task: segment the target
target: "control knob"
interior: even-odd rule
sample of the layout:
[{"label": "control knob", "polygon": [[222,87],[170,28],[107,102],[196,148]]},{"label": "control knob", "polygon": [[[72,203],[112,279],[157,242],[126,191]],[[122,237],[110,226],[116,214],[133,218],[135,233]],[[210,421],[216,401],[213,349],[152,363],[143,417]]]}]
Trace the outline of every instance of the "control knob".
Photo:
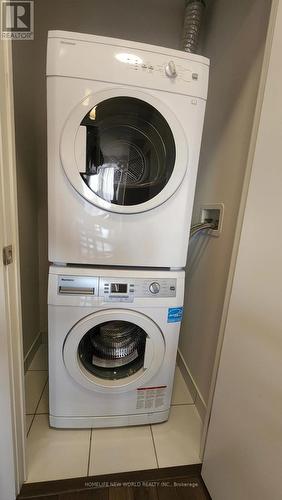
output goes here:
[{"label": "control knob", "polygon": [[157,282],[153,282],[149,285],[149,289],[152,294],[156,294],[159,293],[160,289],[160,284]]},{"label": "control knob", "polygon": [[175,68],[175,63],[173,61],[169,61],[169,62],[165,67],[165,71],[166,75],[170,78],[175,78],[177,75],[176,66]]}]

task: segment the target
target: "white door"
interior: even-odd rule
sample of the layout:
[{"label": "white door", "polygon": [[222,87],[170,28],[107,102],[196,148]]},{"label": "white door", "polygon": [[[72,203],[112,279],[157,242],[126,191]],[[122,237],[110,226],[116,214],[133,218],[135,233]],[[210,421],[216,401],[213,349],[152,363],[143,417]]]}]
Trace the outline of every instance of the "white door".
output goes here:
[{"label": "white door", "polygon": [[[24,454],[25,450],[25,431],[23,385],[23,366],[19,272],[17,209],[15,162],[13,101],[12,86],[11,53],[10,42],[0,40],[0,379],[1,383],[0,400],[0,498],[4,500],[14,500],[25,478]],[[12,245],[12,262],[5,264],[2,255],[3,248]]]},{"label": "white door", "polygon": [[157,98],[138,90],[119,87],[103,91],[99,91],[89,95],[84,99],[71,111],[63,129],[60,144],[60,157],[65,172],[72,185],[83,197],[96,206],[108,211],[126,214],[137,213],[153,209],[168,200],[181,184],[186,171],[188,160],[188,147],[183,129],[174,113]]},{"label": "white door", "polygon": [[67,369],[76,382],[93,391],[120,393],[135,389],[149,382],[159,370],[163,362],[165,351],[165,343],[163,335],[159,328],[153,321],[143,314],[132,310],[118,309],[110,309],[95,313],[83,319],[75,325],[68,334],[64,343],[63,352],[64,363]]},{"label": "white door", "polygon": [[282,162],[281,155],[282,133],[282,70],[281,59],[282,37],[282,2],[279,3],[267,77],[250,182],[225,332],[204,458],[202,474],[213,500],[282,500],[281,472],[282,468],[282,230]]}]

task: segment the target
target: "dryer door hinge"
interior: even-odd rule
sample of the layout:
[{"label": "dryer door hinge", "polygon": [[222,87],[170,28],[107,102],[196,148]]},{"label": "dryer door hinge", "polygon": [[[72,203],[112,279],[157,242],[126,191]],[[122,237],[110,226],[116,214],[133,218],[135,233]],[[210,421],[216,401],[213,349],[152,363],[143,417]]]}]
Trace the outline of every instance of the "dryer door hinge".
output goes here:
[{"label": "dryer door hinge", "polygon": [[8,265],[12,263],[13,261],[13,252],[12,245],[9,245],[3,248],[3,261],[4,265]]}]

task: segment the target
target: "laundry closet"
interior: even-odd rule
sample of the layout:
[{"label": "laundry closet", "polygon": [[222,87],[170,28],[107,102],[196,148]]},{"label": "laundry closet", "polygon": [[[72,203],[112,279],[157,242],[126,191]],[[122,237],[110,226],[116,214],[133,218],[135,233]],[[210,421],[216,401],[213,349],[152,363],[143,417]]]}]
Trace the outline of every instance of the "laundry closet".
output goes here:
[{"label": "laundry closet", "polygon": [[[19,226],[24,359],[26,386],[27,440],[27,481],[32,482],[142,469],[201,463],[211,396],[218,359],[220,332],[240,206],[246,175],[272,2],[268,0],[250,0],[243,2],[227,2],[223,0],[207,0],[201,32],[198,54],[210,59],[209,84],[191,225],[204,221],[203,214],[206,209],[207,220],[213,210],[220,212],[220,228],[200,232],[190,239],[185,275],[184,312],[180,330],[175,381],[170,418],[167,422],[137,427],[94,429],[48,429],[48,319],[47,298],[48,276],[47,131],[46,56],[48,30],[55,30],[117,38],[180,50],[185,7],[185,0],[146,0],[141,3],[127,0],[102,2],[90,0],[34,0],[34,41],[13,41],[13,68]],[[99,263],[97,287],[107,293],[108,283],[117,287],[117,293],[123,293],[125,285],[132,291],[139,287],[135,274],[127,270],[118,284],[112,271],[102,272]],[[165,269],[148,271],[145,260],[138,271],[141,279],[149,285],[170,279],[169,294],[174,294],[175,283],[184,279],[183,272],[173,269],[169,278]],[[52,270],[51,288],[57,289],[57,279],[73,275],[62,267]],[[136,442],[124,463],[117,464],[124,442],[133,443],[135,438]],[[68,468],[67,459],[60,470],[59,464],[66,455],[66,445],[70,454],[77,457]],[[173,231],[171,218],[166,228],[168,242]],[[182,213],[174,213],[175,220],[182,217]],[[65,208],[63,196],[60,201],[63,212]],[[117,266],[125,266],[122,257]],[[162,390],[161,379],[156,389]],[[172,309],[179,305],[172,301]],[[89,286],[79,282],[78,287]],[[64,288],[67,281],[58,285]],[[190,229],[187,225],[187,240]]]}]

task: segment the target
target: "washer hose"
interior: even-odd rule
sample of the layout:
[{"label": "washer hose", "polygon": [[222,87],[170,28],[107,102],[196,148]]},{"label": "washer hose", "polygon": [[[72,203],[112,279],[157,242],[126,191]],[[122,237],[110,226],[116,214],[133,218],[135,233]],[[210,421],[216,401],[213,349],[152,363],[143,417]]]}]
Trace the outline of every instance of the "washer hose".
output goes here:
[{"label": "washer hose", "polygon": [[203,230],[211,229],[215,229],[215,225],[214,223],[204,222],[203,223],[199,223],[192,226],[191,225],[190,233],[190,237],[191,239],[194,235]]}]

